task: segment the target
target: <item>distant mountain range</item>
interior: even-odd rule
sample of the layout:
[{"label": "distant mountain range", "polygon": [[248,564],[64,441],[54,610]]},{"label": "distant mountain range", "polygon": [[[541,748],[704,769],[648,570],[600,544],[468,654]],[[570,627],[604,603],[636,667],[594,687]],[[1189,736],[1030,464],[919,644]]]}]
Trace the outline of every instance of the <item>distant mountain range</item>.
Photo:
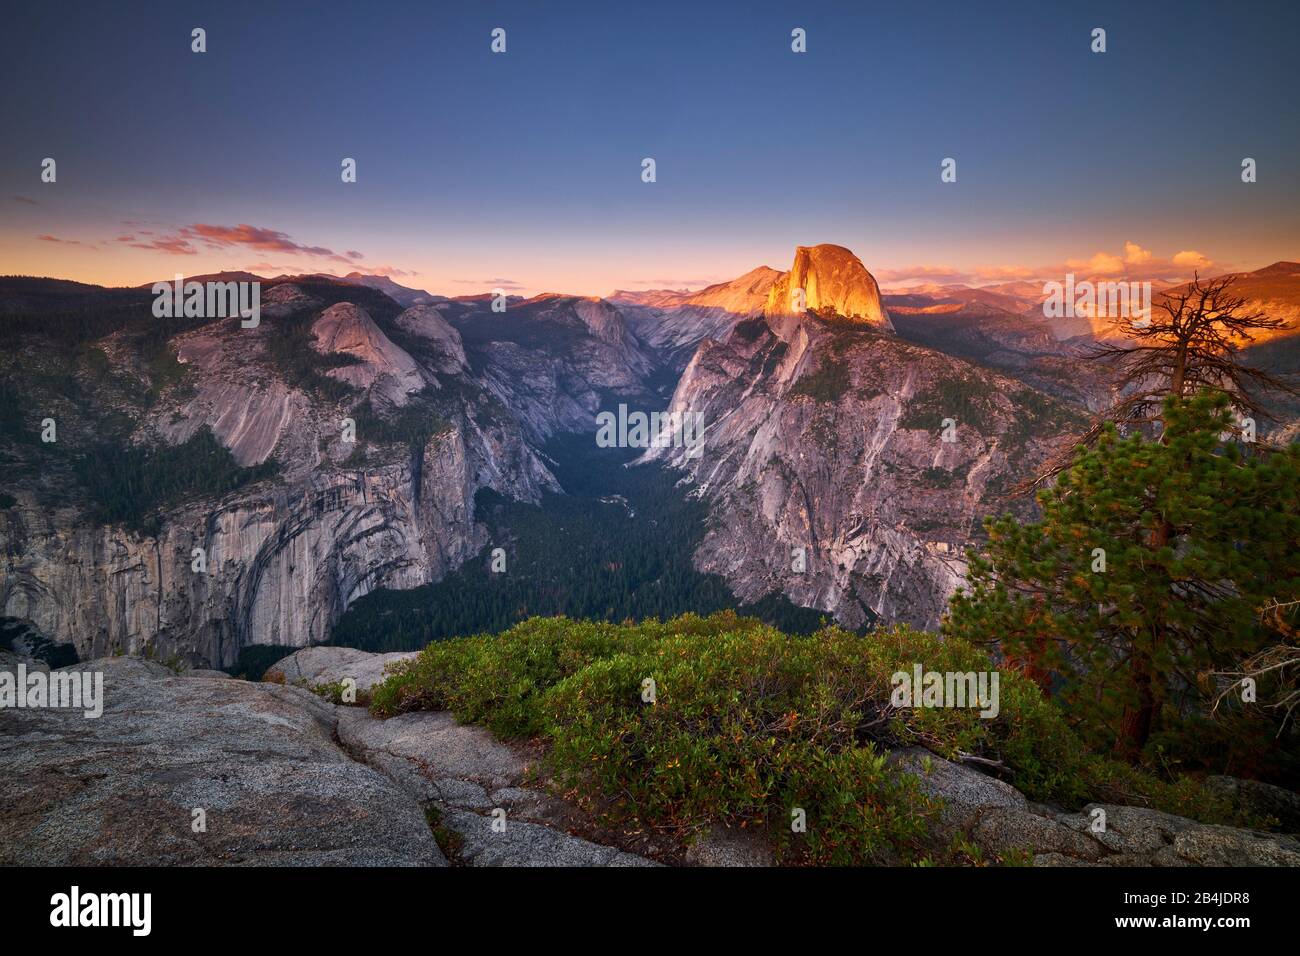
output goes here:
[{"label": "distant mountain range", "polygon": [[[704,444],[699,458],[671,446],[641,449],[639,468],[665,468],[709,516],[698,547],[679,559],[695,572],[717,573],[746,604],[777,595],[853,626],[894,619],[931,627],[965,572],[963,547],[979,540],[984,513],[1033,507],[1004,494],[1112,395],[1107,372],[1080,359],[1094,338],[1042,317],[1041,288],[944,285],[883,294],[865,266],[847,248],[799,246],[787,272],[764,267],[694,292],[615,292],[605,298],[555,294],[510,298],[495,312],[491,294],[446,297],[364,274],[260,277],[238,271],[193,279],[262,282],[263,320],[251,330],[232,319],[154,319],[149,288],[113,289],[56,279],[0,277],[0,549],[0,612],[87,656],[123,651],[178,655],[196,664],[229,665],[250,645],[303,645],[327,640],[347,607],[378,588],[405,589],[441,580],[488,547],[484,495],[527,505],[564,491],[545,449],[555,436],[595,434],[597,413],[619,407],[702,415]],[[1295,364],[1300,265],[1283,262],[1239,276],[1239,291],[1293,322],[1287,334],[1262,345],[1272,362]],[[57,441],[41,441],[48,420],[57,424]]]}]

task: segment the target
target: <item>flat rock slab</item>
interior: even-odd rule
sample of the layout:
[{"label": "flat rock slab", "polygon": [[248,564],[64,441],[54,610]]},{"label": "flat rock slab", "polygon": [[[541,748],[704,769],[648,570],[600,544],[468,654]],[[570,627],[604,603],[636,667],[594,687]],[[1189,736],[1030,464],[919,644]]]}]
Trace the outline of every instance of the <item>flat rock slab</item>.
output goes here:
[{"label": "flat rock slab", "polygon": [[1151,809],[1127,806],[1090,804],[1078,813],[1062,813],[1028,801],[1016,788],[973,769],[912,748],[891,753],[891,762],[917,776],[922,790],[945,801],[936,832],[945,840],[961,835],[989,853],[1004,855],[1013,851],[1030,854],[1038,866],[1116,865],[1129,866],[1300,866],[1300,842],[1292,837],[1221,826],[1214,826]]},{"label": "flat rock slab", "polygon": [[[623,866],[656,865],[645,858],[572,835],[565,829],[573,810],[541,789],[524,786],[530,765],[523,749],[499,740],[482,727],[459,724],[449,712],[417,712],[379,721],[360,708],[339,708],[338,739],[352,755],[383,772],[412,797],[439,807],[441,825],[461,834],[460,862],[473,866]],[[505,828],[493,830],[494,814],[504,813]]]},{"label": "flat rock slab", "polygon": [[[515,786],[523,781],[528,768],[528,761],[519,750],[496,738],[484,728],[460,724],[448,712],[420,712],[401,715],[380,721],[361,708],[340,708],[338,726],[339,741],[359,759],[384,761],[386,770],[394,766],[393,759],[408,766],[404,774],[418,787],[417,779],[432,782],[450,780],[472,783],[488,792]],[[430,790],[425,796],[432,799],[440,794]]]},{"label": "flat rock slab", "polygon": [[[201,676],[179,677],[158,664],[123,658],[82,663],[66,669],[104,672],[104,710],[100,718],[86,719],[80,710],[0,709],[0,865],[446,865],[418,804],[380,773],[351,759],[334,741],[336,709],[304,689]],[[194,809],[206,811],[206,832],[193,832]]]},{"label": "flat rock slab", "polygon": [[418,652],[399,652],[376,654],[345,647],[309,647],[298,651],[282,659],[267,670],[264,679],[279,680],[291,685],[301,683],[309,687],[340,682],[346,678],[355,679],[358,690],[368,690],[385,679],[387,666],[414,658]]},{"label": "flat rock slab", "polygon": [[[1101,858],[1101,862],[1111,865],[1195,866],[1300,866],[1300,842],[1293,837],[1224,826],[1208,825],[1148,808],[1095,804],[1090,804],[1082,813],[1059,816],[1060,823],[1084,833],[1118,855]],[[1103,813],[1104,829],[1092,829],[1097,809]]]},{"label": "flat rock slab", "polygon": [[492,817],[465,810],[449,809],[444,812],[441,823],[461,834],[463,842],[460,852],[463,862],[476,866],[518,866],[527,867],[560,866],[588,867],[595,866],[658,866],[652,861],[611,847],[600,845],[547,826],[504,818],[504,826]]}]

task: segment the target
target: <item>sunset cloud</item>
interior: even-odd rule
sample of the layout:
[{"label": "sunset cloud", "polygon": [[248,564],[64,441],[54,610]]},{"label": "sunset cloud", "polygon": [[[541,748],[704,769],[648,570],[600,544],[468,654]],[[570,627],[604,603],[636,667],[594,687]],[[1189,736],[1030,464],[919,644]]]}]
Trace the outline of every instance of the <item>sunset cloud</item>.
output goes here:
[{"label": "sunset cloud", "polygon": [[1152,257],[1152,252],[1131,241],[1126,241],[1124,260],[1126,264],[1133,265],[1137,265],[1149,261]]},{"label": "sunset cloud", "polygon": [[124,236],[113,240],[133,248],[175,255],[196,255],[199,251],[190,241],[182,235],[178,235],[147,239],[143,239],[133,236]]},{"label": "sunset cloud", "polygon": [[1214,265],[1212,260],[1198,251],[1189,250],[1176,253],[1172,260],[1173,264],[1187,268],[1200,269],[1205,269]]},{"label": "sunset cloud", "polygon": [[244,224],[233,227],[198,223],[181,230],[182,234],[192,236],[212,246],[219,247],[243,246],[261,251],[324,258],[349,264],[364,257],[361,253],[353,251],[341,254],[327,247],[302,245],[294,241],[285,232]]},{"label": "sunset cloud", "polygon": [[35,237],[41,241],[69,245],[82,246],[88,248],[93,248],[94,244],[85,243],[77,240],[66,239],[46,234],[42,234]]},{"label": "sunset cloud", "polygon": [[[143,250],[173,255],[197,255],[204,249],[213,250],[244,248],[266,253],[324,259],[356,268],[360,266],[363,254],[355,250],[339,253],[328,247],[299,243],[282,231],[245,224],[230,226],[206,223],[196,223],[172,230],[162,235],[156,235],[150,230],[139,229],[130,234],[119,236],[112,241]],[[134,225],[129,221],[123,221],[128,225]]]},{"label": "sunset cloud", "polygon": [[1032,267],[1013,265],[979,266],[965,270],[939,265],[923,265],[874,271],[878,281],[896,287],[919,282],[976,285],[1015,281],[1059,281],[1068,273],[1074,273],[1078,279],[1110,279],[1132,281],[1150,281],[1157,284],[1172,284],[1190,279],[1194,270],[1225,269],[1229,264],[1215,262],[1212,258],[1196,250],[1179,251],[1170,258],[1162,258],[1138,242],[1125,240],[1122,252],[1099,250],[1086,257],[1070,258],[1061,263]]},{"label": "sunset cloud", "polygon": [[1088,259],[1068,259],[1065,265],[1073,270],[1082,270],[1090,274],[1098,274],[1105,275],[1121,273],[1125,271],[1125,260],[1120,256],[1105,252],[1098,252]]},{"label": "sunset cloud", "polygon": [[[150,229],[138,228],[146,223],[133,220],[122,220],[121,224],[131,229],[107,241],[132,248],[169,255],[197,256],[206,252],[244,249],[269,255],[248,267],[248,271],[272,272],[314,271],[307,264],[291,265],[274,265],[269,256],[290,256],[327,261],[347,267],[346,271],[356,271],[392,277],[408,277],[418,274],[392,265],[366,265],[363,252],[355,250],[337,252],[330,247],[301,243],[284,231],[244,223],[232,226],[208,223],[198,223],[177,227],[168,227],[157,233]],[[50,236],[47,241],[63,241]]]},{"label": "sunset cloud", "polygon": [[1132,281],[1172,282],[1190,278],[1192,270],[1205,270],[1218,265],[1209,257],[1197,251],[1180,251],[1168,259],[1159,257],[1138,243],[1129,240],[1124,243],[1124,251],[1122,256],[1103,251],[1098,252],[1088,259],[1068,259],[1064,267],[1051,270],[1050,274],[1057,278],[1067,272],[1074,272],[1082,278],[1119,277]]}]

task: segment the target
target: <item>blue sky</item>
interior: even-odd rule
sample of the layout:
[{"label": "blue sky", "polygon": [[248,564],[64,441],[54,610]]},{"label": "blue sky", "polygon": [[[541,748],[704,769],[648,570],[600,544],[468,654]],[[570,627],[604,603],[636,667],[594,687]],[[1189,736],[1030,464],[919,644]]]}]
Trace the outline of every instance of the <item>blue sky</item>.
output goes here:
[{"label": "blue sky", "polygon": [[[1207,4],[533,3],[229,3],[33,4],[4,14],[0,168],[0,271],[58,275],[98,282],[144,282],[156,276],[265,265],[257,271],[391,271],[398,281],[456,295],[496,284],[598,294],[620,287],[701,285],[765,264],[787,269],[795,244],[846,244],[884,281],[950,273],[978,280],[1051,270],[1140,247],[1146,268],[1192,251],[1220,268],[1252,268],[1300,255],[1300,123],[1297,119],[1299,4]],[[40,161],[57,158],[58,183],[40,183]],[[190,29],[207,29],[208,53],[190,52]],[[1240,161],[1256,158],[1260,181],[1241,184]],[[358,182],[340,183],[341,158],[357,159]],[[940,183],[939,162],[956,158],[958,182]],[[808,53],[791,53],[791,28],[807,30]],[[507,53],[490,53],[492,28],[507,29]],[[1089,51],[1091,29],[1107,29],[1107,53]],[[656,159],[658,182],[640,182],[641,159]]]}]

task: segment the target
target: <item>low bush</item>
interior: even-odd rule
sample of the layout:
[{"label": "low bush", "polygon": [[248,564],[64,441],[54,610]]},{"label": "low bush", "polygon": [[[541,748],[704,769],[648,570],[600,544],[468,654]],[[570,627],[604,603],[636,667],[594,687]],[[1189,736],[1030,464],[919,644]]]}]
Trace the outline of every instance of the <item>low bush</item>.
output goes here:
[{"label": "low bush", "polygon": [[[885,758],[890,748],[920,745],[946,758],[985,760],[1032,799],[1076,807],[1088,799],[1119,799],[1203,818],[1221,813],[1191,780],[1169,784],[1089,754],[1037,686],[1014,671],[1000,672],[997,716],[982,719],[977,708],[892,706],[892,675],[921,663],[925,671],[991,672],[989,656],[967,644],[900,626],[859,635],[831,626],[805,637],[792,636],[730,611],[703,618],[688,614],[670,621],[616,624],[535,617],[499,635],[481,635],[433,643],[372,691],[371,712],[384,717],[416,709],[450,710],[462,721],[481,724],[503,737],[544,737],[555,782],[608,826],[650,826],[685,839],[711,824],[760,829],[787,860],[821,865],[913,861],[933,851],[927,826],[939,808],[911,774],[899,771]],[[807,831],[791,832],[792,813],[803,809]]]}]

